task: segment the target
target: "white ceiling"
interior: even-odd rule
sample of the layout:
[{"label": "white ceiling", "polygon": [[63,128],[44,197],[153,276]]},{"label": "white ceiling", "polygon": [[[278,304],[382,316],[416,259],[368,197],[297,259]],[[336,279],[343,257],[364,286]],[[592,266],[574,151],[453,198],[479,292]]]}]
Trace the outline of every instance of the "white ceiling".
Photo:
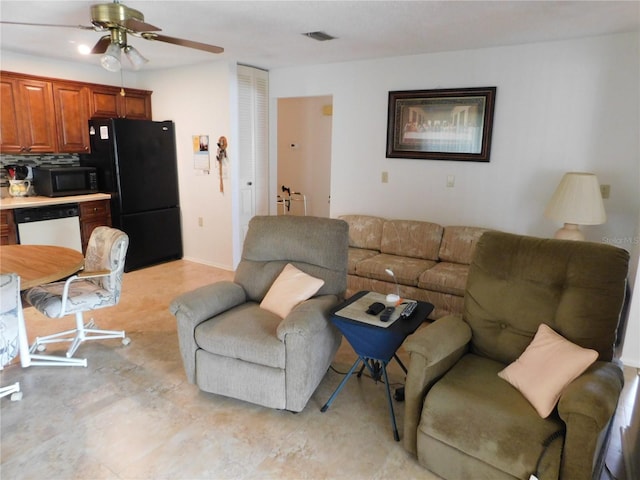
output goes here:
[{"label": "white ceiling", "polygon": [[[123,3],[144,13],[145,21],[161,28],[163,34],[221,46],[226,50],[220,55],[132,37],[128,41],[151,61],[143,68],[147,70],[195,64],[221,59],[269,69],[280,67],[348,61],[565,39],[638,30],[640,23],[640,2],[636,0],[624,1],[272,1],[200,1],[132,0]],[[0,50],[40,56],[61,58],[69,61],[98,64],[98,55],[80,56],[75,49],[79,43],[91,46],[104,34],[75,28],[20,26],[0,24]],[[90,25],[90,6],[100,1],[22,1],[0,0],[0,20],[11,21],[71,25]],[[318,42],[300,34],[310,31],[323,31],[338,38],[328,42]]]}]

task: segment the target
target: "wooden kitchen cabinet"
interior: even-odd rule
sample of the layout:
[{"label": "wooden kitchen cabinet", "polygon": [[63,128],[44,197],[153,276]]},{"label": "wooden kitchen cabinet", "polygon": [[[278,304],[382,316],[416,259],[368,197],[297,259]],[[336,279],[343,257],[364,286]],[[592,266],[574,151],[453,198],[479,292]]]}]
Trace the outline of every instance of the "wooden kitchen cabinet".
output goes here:
[{"label": "wooden kitchen cabinet", "polygon": [[22,78],[18,76],[3,75],[1,79],[2,124],[0,128],[0,150],[4,153],[45,153],[57,151],[57,141],[52,88],[51,82],[32,78]]},{"label": "wooden kitchen cabinet", "polygon": [[15,223],[14,218],[13,210],[0,210],[0,245],[10,245],[17,244],[17,228]]},{"label": "wooden kitchen cabinet", "polygon": [[97,200],[97,201],[81,202],[79,205],[80,226],[81,234],[82,250],[85,254],[90,236],[94,229],[99,226],[111,226],[110,200]]},{"label": "wooden kitchen cabinet", "polygon": [[20,136],[21,127],[18,115],[22,110],[18,103],[18,92],[17,83],[12,79],[2,77],[0,80],[0,104],[3,108],[0,108],[1,121],[0,128],[0,149],[4,152],[21,152],[22,146],[22,140]]},{"label": "wooden kitchen cabinet", "polygon": [[90,148],[89,133],[87,123],[89,117],[89,88],[82,85],[70,83],[57,82],[53,84],[53,95],[57,130],[58,152],[70,153],[89,152]]},{"label": "wooden kitchen cabinet", "polygon": [[90,117],[113,118],[119,117],[133,119],[152,120],[151,103],[151,92],[142,90],[130,89],[125,89],[125,95],[121,95],[121,89],[116,87],[98,86],[94,86],[91,91],[91,108]]},{"label": "wooden kitchen cabinet", "polygon": [[93,87],[91,91],[90,113],[89,117],[113,118],[118,116],[118,100],[119,92],[106,88],[102,89]]},{"label": "wooden kitchen cabinet", "polygon": [[125,95],[121,96],[121,88],[117,87],[26,75],[19,73],[0,71],[0,152],[21,154],[32,153],[88,153],[90,149],[88,122],[91,117],[113,118],[117,117],[146,120],[152,120],[151,101],[152,91],[133,89],[125,89]]}]

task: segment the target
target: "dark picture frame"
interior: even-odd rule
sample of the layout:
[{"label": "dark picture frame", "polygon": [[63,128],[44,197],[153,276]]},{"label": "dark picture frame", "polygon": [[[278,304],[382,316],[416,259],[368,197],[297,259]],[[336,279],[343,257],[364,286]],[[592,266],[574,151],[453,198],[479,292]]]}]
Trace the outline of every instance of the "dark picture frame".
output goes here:
[{"label": "dark picture frame", "polygon": [[489,162],[496,91],[495,87],[401,91],[389,91],[386,158],[399,158]]}]

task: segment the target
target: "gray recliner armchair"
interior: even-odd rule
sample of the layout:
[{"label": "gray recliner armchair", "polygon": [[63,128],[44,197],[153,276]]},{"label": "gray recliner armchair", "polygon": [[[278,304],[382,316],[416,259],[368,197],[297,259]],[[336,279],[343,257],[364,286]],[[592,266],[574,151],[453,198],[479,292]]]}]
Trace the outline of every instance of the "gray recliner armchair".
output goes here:
[{"label": "gray recliner armchair", "polygon": [[[205,286],[180,296],[171,303],[170,310],[176,316],[180,350],[188,380],[204,391],[235,398],[272,408],[297,412],[302,410],[324,376],[341,342],[341,335],[328,319],[328,311],[343,299],[346,288],[348,239],[348,224],[341,220],[311,217],[283,216],[257,216],[250,221],[243,248],[242,258],[235,273],[234,281],[224,281]],[[287,264],[325,282],[313,297],[295,306],[284,319],[259,306],[272,285]]]},{"label": "gray recliner armchair", "polygon": [[[498,232],[487,232],[479,240],[467,281],[463,315],[444,317],[420,330],[404,344],[411,357],[405,388],[404,446],[429,470],[446,479],[529,479],[533,473],[540,479],[588,480],[598,469],[598,454],[605,444],[623,383],[622,369],[613,359],[617,327],[624,298],[629,255],[625,250],[603,244],[534,238]],[[509,365],[523,365],[523,352],[544,351],[544,366],[530,376],[535,396],[547,391],[545,384],[569,363],[550,360],[544,349],[528,348],[540,328],[542,323],[577,346],[590,350],[592,364],[581,374],[560,387],[559,402],[549,402],[549,414],[544,418],[521,392],[498,375]]]}]

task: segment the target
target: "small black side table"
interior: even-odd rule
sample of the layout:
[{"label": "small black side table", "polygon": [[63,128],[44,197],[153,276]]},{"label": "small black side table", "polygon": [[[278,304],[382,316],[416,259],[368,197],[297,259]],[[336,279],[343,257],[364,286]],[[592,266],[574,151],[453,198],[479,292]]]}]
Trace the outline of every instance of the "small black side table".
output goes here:
[{"label": "small black side table", "polygon": [[425,321],[434,308],[432,304],[420,301],[411,316],[405,319],[398,319],[391,325],[385,328],[340,316],[335,313],[370,293],[365,290],[357,293],[331,311],[331,320],[350,343],[358,357],[342,381],[322,408],[320,412],[325,412],[330,406],[358,366],[362,362],[362,367],[357,377],[360,377],[365,366],[375,380],[379,381],[382,375],[385,384],[392,426],[395,440],[399,442],[399,437],[386,368],[387,365],[394,357],[406,374],[407,370],[395,353],[408,336],[416,331],[419,326]]}]

